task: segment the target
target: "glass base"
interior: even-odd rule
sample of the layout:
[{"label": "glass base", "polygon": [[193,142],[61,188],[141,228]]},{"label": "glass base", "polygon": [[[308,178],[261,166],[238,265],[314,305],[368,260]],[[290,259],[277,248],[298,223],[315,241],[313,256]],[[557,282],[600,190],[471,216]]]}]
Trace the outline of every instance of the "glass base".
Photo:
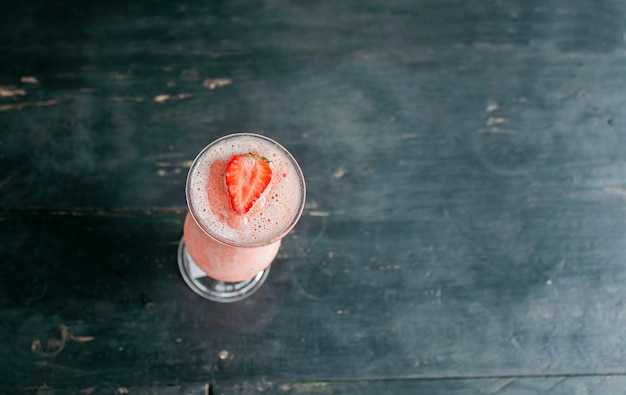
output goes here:
[{"label": "glass base", "polygon": [[226,282],[214,279],[208,276],[197,266],[189,254],[185,246],[184,238],[180,239],[178,251],[178,261],[179,269],[184,280],[194,293],[206,299],[217,302],[226,303],[239,301],[251,295],[258,290],[265,281],[269,273],[270,265],[253,277],[249,279],[238,282]]}]

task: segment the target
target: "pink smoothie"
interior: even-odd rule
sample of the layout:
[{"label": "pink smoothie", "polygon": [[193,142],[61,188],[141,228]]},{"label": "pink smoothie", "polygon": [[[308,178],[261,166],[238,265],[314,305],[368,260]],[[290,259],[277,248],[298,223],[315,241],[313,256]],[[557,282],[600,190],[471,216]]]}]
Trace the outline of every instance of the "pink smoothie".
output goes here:
[{"label": "pink smoothie", "polygon": [[[293,158],[282,146],[261,136],[250,134],[237,134],[216,141],[203,150],[193,163],[187,179],[187,197],[190,211],[185,220],[184,237],[187,250],[197,265],[212,278],[230,282],[242,281],[252,277],[269,265],[277,254],[282,237],[293,227],[301,214],[304,203],[305,188],[301,170]],[[231,208],[224,178],[225,169],[228,161],[232,156],[249,152],[269,158],[272,175],[271,182],[247,214],[239,215]]]}]

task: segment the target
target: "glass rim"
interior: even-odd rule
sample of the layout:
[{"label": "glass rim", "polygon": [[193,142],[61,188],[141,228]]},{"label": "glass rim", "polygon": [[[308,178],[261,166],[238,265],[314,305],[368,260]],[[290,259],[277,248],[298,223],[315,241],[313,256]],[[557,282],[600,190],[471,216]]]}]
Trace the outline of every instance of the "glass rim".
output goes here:
[{"label": "glass rim", "polygon": [[[229,246],[241,248],[250,248],[261,247],[269,245],[279,241],[283,238],[293,229],[300,218],[304,209],[306,197],[306,186],[303,173],[298,163],[291,153],[286,148],[276,141],[269,137],[256,133],[244,132],[225,135],[213,141],[203,148],[194,159],[187,174],[185,190],[188,209],[189,213],[196,224],[207,236],[218,242]],[[201,159],[210,149],[222,141],[239,137],[251,137],[263,140],[279,148],[289,160],[294,168],[300,184],[300,204],[286,227],[282,230],[271,237],[260,241],[246,242],[238,242],[225,238],[214,232],[212,232],[198,220],[198,214],[194,205],[190,198],[190,181],[193,173]]]}]

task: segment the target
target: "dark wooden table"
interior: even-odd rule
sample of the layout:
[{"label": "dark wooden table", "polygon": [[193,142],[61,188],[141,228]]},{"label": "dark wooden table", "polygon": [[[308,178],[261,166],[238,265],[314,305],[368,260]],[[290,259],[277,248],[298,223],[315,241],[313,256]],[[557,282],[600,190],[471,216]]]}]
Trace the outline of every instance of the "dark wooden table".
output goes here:
[{"label": "dark wooden table", "polygon": [[[625,32],[626,0],[345,1],[200,1],[104,2],[27,0],[3,6],[0,22],[0,393],[56,394],[416,394],[622,394],[626,383],[626,60]],[[264,287],[250,299],[223,306],[200,299],[182,282],[175,259],[186,207],[183,189],[189,163],[202,147],[218,137],[236,131],[260,132],[282,142],[301,163],[308,185],[308,200],[302,219],[286,240]]]}]

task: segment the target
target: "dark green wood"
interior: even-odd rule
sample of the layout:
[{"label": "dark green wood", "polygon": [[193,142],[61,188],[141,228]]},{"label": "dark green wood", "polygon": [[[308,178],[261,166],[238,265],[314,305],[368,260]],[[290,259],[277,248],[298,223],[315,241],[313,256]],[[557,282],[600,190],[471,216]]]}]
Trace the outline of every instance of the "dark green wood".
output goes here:
[{"label": "dark green wood", "polygon": [[[594,7],[595,2],[489,2],[469,6],[463,2],[384,5],[359,1],[321,6],[243,1],[198,5],[181,3],[135,6],[118,13],[115,5],[48,7],[33,3],[16,4],[16,11],[3,15],[0,62],[11,65],[0,70],[0,85],[23,89],[27,95],[3,99],[1,105],[14,107],[0,112],[3,154],[0,160],[1,205],[6,208],[141,207],[184,206],[182,190],[187,162],[210,140],[232,131],[264,131],[283,142],[301,161],[310,185],[311,201],[324,209],[383,218],[387,216],[405,217],[418,207],[499,199],[504,191],[525,199],[551,194],[556,200],[573,196],[603,194],[603,188],[621,187],[624,155],[619,146],[624,143],[623,94],[626,84],[622,76],[621,30],[612,28],[624,7],[618,2],[606,2],[606,7]],[[204,80],[225,77],[233,83],[213,90],[203,87]],[[41,82],[37,85],[19,83],[23,76],[35,76]],[[329,183],[340,168],[346,170],[346,178]],[[161,103],[153,100],[165,93],[172,98]],[[41,107],[19,107],[20,103],[37,105],[57,101]],[[67,20],[72,18],[83,18],[79,26]],[[57,37],[57,41],[44,43],[48,37]]]},{"label": "dark green wood", "polygon": [[[119,388],[170,393],[204,391],[206,382],[225,394],[250,393],[260,385],[269,393],[300,392],[408,393],[413,385],[425,392],[458,393],[489,392],[491,383],[506,384],[494,392],[564,393],[599,388],[605,393],[620,393],[626,357],[624,339],[626,196],[626,93],[624,35],[625,1],[373,1],[191,1],[94,4],[69,0],[59,2],[29,1],[14,3],[0,14],[0,391],[115,391]],[[232,305],[218,305],[198,299],[181,281],[175,261],[185,210],[184,185],[188,164],[203,146],[219,136],[236,131],[260,131],[282,142],[298,159],[307,179],[308,197],[304,217],[286,241],[266,285],[251,299]]]},{"label": "dark green wood", "polygon": [[429,394],[491,394],[512,395],[522,394],[529,395],[536,394],[567,395],[579,393],[591,393],[616,394],[622,391],[626,382],[623,376],[555,376],[553,377],[509,377],[495,378],[415,380],[389,380],[379,381],[373,380],[351,381],[300,381],[270,382],[266,381],[231,383],[186,385],[129,387],[110,387],[104,386],[75,389],[54,389],[44,387],[15,392],[21,394],[31,394],[35,392],[40,395],[119,395],[127,393],[140,395],[149,394],[180,395],[246,395],[250,394],[283,395],[318,395],[341,394],[375,395],[383,393],[397,395],[422,393]]},{"label": "dark green wood", "polygon": [[429,394],[490,394],[513,395],[522,394],[529,395],[536,394],[567,395],[579,393],[591,393],[616,394],[622,391],[626,382],[623,376],[555,376],[551,377],[506,377],[498,378],[411,380],[388,380],[380,381],[372,380],[350,381],[299,381],[271,382],[265,381],[232,383],[159,386],[136,386],[124,387],[98,386],[73,389],[65,389],[41,387],[15,392],[17,394],[60,395],[110,395],[133,394],[142,395],[146,394],[181,395],[243,395],[253,394],[280,395],[318,395],[343,394],[374,395],[384,393],[397,395],[422,393]]},{"label": "dark green wood", "polygon": [[211,387],[207,382],[202,384],[176,385],[157,385],[135,386],[117,386],[97,385],[80,388],[54,388],[47,386],[34,387],[23,390],[16,390],[11,392],[11,394],[20,395],[30,395],[34,394],[41,395],[131,395],[203,395],[212,394]]},{"label": "dark green wood", "polygon": [[517,377],[458,379],[412,380],[391,380],[375,381],[371,380],[330,382],[326,381],[291,382],[260,382],[226,383],[211,386],[214,395],[243,395],[263,393],[269,395],[305,394],[312,395],[347,394],[364,395],[388,394],[401,395],[417,394],[454,395],[483,394],[516,395],[522,394],[527,395],[541,394],[564,395],[586,393],[618,394],[622,392],[626,381],[623,376],[596,376],[570,377],[557,376],[553,377]]},{"label": "dark green wood", "polygon": [[[366,222],[305,215],[293,234],[287,237],[267,283],[253,298],[229,306],[200,301],[182,282],[175,264],[176,244],[180,235],[182,213],[117,212],[50,214],[43,212],[3,214],[1,223],[0,273],[1,381],[7,386],[87,387],[97,383],[119,385],[160,384],[247,379],[377,378],[502,376],[556,374],[612,374],[622,372],[621,329],[624,325],[620,307],[626,293],[619,248],[626,221],[617,226],[607,214],[587,219],[589,229],[613,222],[613,236],[592,234],[581,227],[578,235],[550,236],[540,231],[551,223],[557,228],[569,225],[571,213],[556,211],[553,218],[544,219],[545,213],[524,219],[519,243],[531,243],[533,251],[528,260],[517,260],[500,229],[461,228],[451,220]],[[475,238],[497,240],[490,248],[471,241]],[[585,256],[603,256],[602,261],[587,264]],[[552,253],[558,248],[560,261]]]}]

